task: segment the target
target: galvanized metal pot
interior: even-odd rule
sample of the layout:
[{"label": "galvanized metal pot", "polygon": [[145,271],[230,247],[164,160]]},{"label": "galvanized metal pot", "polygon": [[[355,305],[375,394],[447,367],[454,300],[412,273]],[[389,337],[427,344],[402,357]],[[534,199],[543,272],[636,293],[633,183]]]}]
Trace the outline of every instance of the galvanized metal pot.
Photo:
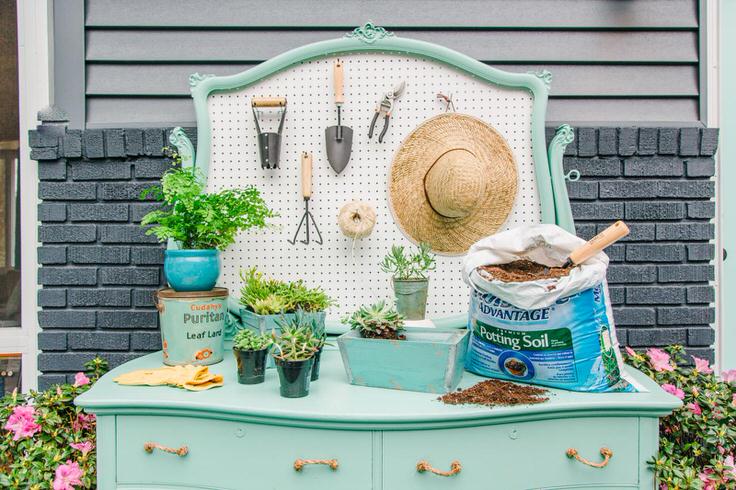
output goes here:
[{"label": "galvanized metal pot", "polygon": [[313,364],[310,377],[311,381],[317,381],[319,378],[320,364],[322,352],[324,347],[322,347],[314,354],[313,359]]},{"label": "galvanized metal pot", "polygon": [[263,383],[265,378],[266,362],[267,356],[270,349],[268,347],[260,350],[245,350],[233,349],[237,364],[238,380],[239,384],[258,384]]},{"label": "galvanized metal pot", "polygon": [[177,291],[208,291],[214,288],[220,273],[220,260],[219,251],[215,249],[187,249],[183,250],[165,250],[164,272],[170,287]]},{"label": "galvanized metal pot", "polygon": [[291,361],[275,358],[275,361],[280,381],[280,393],[282,397],[291,398],[298,398],[307,396],[309,393],[309,389],[314,358],[296,361]]},{"label": "galvanized metal pot", "polygon": [[423,320],[425,317],[428,292],[428,279],[409,279],[403,280],[393,279],[393,284],[396,302],[396,310],[408,320]]},{"label": "galvanized metal pot", "polygon": [[209,291],[179,292],[166,288],[156,292],[156,306],[159,312],[163,350],[163,363],[169,365],[210,365],[222,361],[224,350],[224,334],[227,311],[228,290],[224,288],[215,288]]}]

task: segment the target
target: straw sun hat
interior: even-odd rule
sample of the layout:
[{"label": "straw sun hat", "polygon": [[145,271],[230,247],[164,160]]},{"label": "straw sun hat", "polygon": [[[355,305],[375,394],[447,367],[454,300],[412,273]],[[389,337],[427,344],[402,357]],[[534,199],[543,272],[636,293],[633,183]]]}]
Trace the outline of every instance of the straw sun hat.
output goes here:
[{"label": "straw sun hat", "polygon": [[427,120],[410,134],[396,153],[388,178],[389,203],[396,222],[405,234],[415,242],[427,242],[435,252],[451,255],[464,254],[473,243],[497,231],[506,220],[512,208],[517,193],[517,168],[511,149],[503,137],[493,128],[481,120],[471,116],[454,113],[446,113]]}]

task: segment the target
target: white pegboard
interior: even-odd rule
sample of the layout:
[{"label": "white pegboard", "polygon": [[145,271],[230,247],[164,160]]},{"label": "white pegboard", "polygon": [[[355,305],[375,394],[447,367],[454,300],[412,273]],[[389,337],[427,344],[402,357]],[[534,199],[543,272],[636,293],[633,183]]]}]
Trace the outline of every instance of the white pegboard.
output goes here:
[{"label": "white pegboard", "polygon": [[[220,285],[229,288],[234,296],[239,296],[241,268],[256,266],[269,276],[290,280],[302,278],[309,284],[321,286],[340,303],[328,313],[328,318],[338,318],[355,310],[357,306],[393,296],[389,277],[378,265],[393,244],[412,245],[394,223],[387,201],[387,173],[396,150],[408,134],[423,121],[444,111],[444,106],[436,100],[436,93],[452,94],[457,111],[475,116],[489,123],[507,139],[518,165],[518,194],[512,211],[503,229],[542,221],[532,158],[531,129],[532,94],[526,90],[501,88],[442,64],[418,58],[385,54],[356,54],[339,57],[345,61],[345,103],[343,107],[343,123],[354,130],[352,157],[343,173],[337,176],[326,159],[324,129],[336,124],[336,109],[333,101],[332,70],[334,58],[324,58],[302,63],[241,90],[211,94],[207,100],[211,124],[211,154],[208,189],[215,190],[236,186],[255,185],[268,203],[280,216],[269,230],[252,230],[241,234],[239,241],[224,253]],[[285,96],[289,100],[283,133],[280,169],[261,169],[250,99],[255,96]],[[460,266],[463,257],[437,257],[437,270],[431,274],[428,316],[433,319],[467,311],[468,291],[461,279]],[[312,151],[314,158],[313,195],[309,205],[322,233],[324,245],[288,244],[304,211],[299,178],[301,151]],[[355,243],[340,233],[337,224],[338,209],[351,199],[371,202],[377,208],[377,223],[372,235]],[[397,103],[384,143],[376,141],[383,122],[379,119],[374,139],[366,138],[375,107],[385,92],[402,80],[406,80],[406,90]],[[275,130],[277,120],[273,118],[261,126],[264,131]]]}]

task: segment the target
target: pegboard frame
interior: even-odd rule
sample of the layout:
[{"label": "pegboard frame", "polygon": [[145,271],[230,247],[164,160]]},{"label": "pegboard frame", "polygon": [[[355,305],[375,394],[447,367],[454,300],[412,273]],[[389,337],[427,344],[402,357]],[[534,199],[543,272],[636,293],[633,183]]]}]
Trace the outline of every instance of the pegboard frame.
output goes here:
[{"label": "pegboard frame", "polygon": [[[192,144],[180,128],[174,128],[169,141],[178,148],[185,166],[196,165],[206,177],[209,171],[211,151],[211,123],[208,108],[208,98],[212,93],[242,89],[303,62],[333,56],[361,53],[378,53],[408,55],[426,59],[448,65],[478,79],[500,87],[525,89],[532,93],[531,136],[532,152],[542,223],[554,223],[574,233],[574,227],[562,169],[562,157],[565,148],[572,140],[572,129],[566,125],[560,126],[548,150],[545,138],[545,116],[552,74],[546,71],[537,73],[511,73],[494,68],[458,52],[435,44],[396,36],[382,28],[367,22],[341,38],[314,43],[286,52],[244,72],[228,76],[195,73],[190,76],[189,80],[197,122],[197,150],[195,154]],[[466,324],[464,315],[442,319],[432,319],[437,326],[458,326]]]}]

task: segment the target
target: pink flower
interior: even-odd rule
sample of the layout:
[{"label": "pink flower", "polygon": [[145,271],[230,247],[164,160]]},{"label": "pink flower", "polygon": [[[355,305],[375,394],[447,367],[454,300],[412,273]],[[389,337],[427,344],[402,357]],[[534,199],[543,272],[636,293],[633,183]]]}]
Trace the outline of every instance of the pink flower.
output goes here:
[{"label": "pink flower", "polygon": [[686,406],[693,414],[698,415],[702,415],[702,410],[698,403],[688,403]]},{"label": "pink flower", "polygon": [[82,484],[81,479],[83,473],[77,462],[72,462],[71,460],[67,460],[66,464],[63,464],[57,467],[53,484],[53,490],[74,490],[74,487]]},{"label": "pink flower", "polygon": [[684,391],[671,384],[666,383],[661,385],[662,389],[668,393],[669,393],[677,397],[681,400],[683,400],[685,395]]},{"label": "pink flower", "polygon": [[90,379],[82,372],[78,372],[75,376],[75,381],[73,386],[78,387],[86,385],[90,383]]},{"label": "pink flower", "polygon": [[736,406],[736,394],[735,392],[732,396],[732,405]]},{"label": "pink flower", "polygon": [[728,383],[732,383],[736,382],[736,369],[730,369],[732,370],[728,370],[721,373],[721,377],[722,381]]},{"label": "pink flower", "polygon": [[96,418],[94,414],[79,413],[76,420],[72,422],[72,426],[73,430],[77,431],[81,430],[94,428],[94,424],[96,420]]},{"label": "pink flower", "polygon": [[95,448],[94,444],[90,441],[85,441],[83,442],[76,443],[72,443],[69,445],[73,448],[78,450],[82,452],[85,456]]},{"label": "pink flower", "polygon": [[33,436],[37,432],[41,430],[41,426],[35,422],[36,415],[34,407],[27,405],[19,405],[14,408],[12,413],[8,418],[4,428],[14,433],[13,440],[17,441],[20,439]]},{"label": "pink flower", "polygon": [[637,355],[636,353],[631,347],[627,346],[626,345],[625,349],[628,355],[633,357]]},{"label": "pink flower", "polygon": [[731,468],[724,471],[725,480],[727,481],[732,480],[736,480],[736,464],[734,460],[734,456],[729,454],[724,460],[724,466]]},{"label": "pink flower", "polygon": [[703,490],[716,490],[715,483],[711,478],[711,474],[712,475],[714,471],[711,467],[706,467],[698,476],[700,480],[704,483]]},{"label": "pink flower", "polygon": [[670,356],[665,352],[659,349],[651,348],[647,349],[646,353],[650,360],[652,366],[655,371],[673,371],[674,369],[670,362]]},{"label": "pink flower", "polygon": [[713,373],[712,367],[711,369],[707,360],[694,356],[690,356],[693,358],[695,365],[695,371],[704,374],[709,374]]}]

